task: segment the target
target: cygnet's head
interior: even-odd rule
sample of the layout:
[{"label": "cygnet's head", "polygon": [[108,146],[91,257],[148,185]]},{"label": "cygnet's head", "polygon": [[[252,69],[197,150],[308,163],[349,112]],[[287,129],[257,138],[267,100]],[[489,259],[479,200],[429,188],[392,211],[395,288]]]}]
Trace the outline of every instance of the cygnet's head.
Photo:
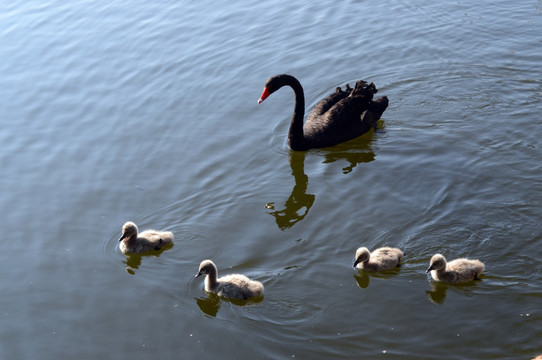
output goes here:
[{"label": "cygnet's head", "polygon": [[124,224],[122,228],[122,234],[119,240],[119,242],[127,238],[131,238],[134,234],[137,235],[138,231],[137,225],[134,223],[129,221]]},{"label": "cygnet's head", "polygon": [[357,264],[363,262],[364,262],[370,259],[370,254],[369,250],[365,247],[361,247],[357,249],[355,256],[355,260],[353,265],[355,268]]},{"label": "cygnet's head", "polygon": [[428,273],[432,270],[437,270],[437,271],[445,268],[446,266],[446,260],[443,255],[439,254],[435,254],[431,259],[430,261],[430,265],[426,272],[427,273]]},{"label": "cygnet's head", "polygon": [[206,274],[216,273],[217,271],[216,265],[210,260],[205,260],[200,263],[199,270],[195,277],[198,277],[202,275],[208,275]]}]

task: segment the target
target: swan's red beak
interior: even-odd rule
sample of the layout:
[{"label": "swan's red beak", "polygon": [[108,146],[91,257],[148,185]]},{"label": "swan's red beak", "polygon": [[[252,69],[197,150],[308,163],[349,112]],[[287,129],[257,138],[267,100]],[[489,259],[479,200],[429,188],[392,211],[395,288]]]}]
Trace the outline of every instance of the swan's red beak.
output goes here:
[{"label": "swan's red beak", "polygon": [[267,87],[265,87],[263,91],[259,100],[258,99],[258,104],[259,104],[265,100],[270,94],[270,93]]}]

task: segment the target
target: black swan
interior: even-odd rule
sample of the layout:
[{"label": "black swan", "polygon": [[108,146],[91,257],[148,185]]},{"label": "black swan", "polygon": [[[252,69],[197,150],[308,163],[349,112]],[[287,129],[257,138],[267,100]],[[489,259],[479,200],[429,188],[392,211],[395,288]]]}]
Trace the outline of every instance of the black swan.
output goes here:
[{"label": "black swan", "polygon": [[373,83],[369,84],[362,80],[358,81],[353,89],[347,84],[344,91],[338,86],[334,93],[317,103],[303,126],[303,121],[305,109],[305,102],[303,89],[299,81],[291,75],[281,74],[268,79],[258,103],[262,102],[271,94],[284,86],[289,86],[293,89],[295,96],[295,105],[288,136],[288,144],[292,150],[305,150],[313,148],[329,147],[360,136],[376,126],[377,121],[388,106],[388,98],[385,96],[373,101],[373,95],[378,91]]}]

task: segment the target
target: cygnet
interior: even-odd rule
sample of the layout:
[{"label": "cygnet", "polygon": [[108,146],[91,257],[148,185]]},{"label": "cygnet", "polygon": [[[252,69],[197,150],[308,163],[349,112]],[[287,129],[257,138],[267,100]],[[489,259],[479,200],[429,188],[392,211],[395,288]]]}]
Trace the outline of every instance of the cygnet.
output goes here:
[{"label": "cygnet", "polygon": [[365,247],[361,247],[357,249],[353,266],[359,269],[378,271],[390,270],[400,265],[400,263],[403,257],[403,253],[399,248],[384,247],[376,249],[372,253]]},{"label": "cygnet", "polygon": [[173,243],[174,237],[173,232],[166,231],[146,230],[138,234],[138,228],[134,222],[126,222],[122,228],[122,235],[119,240],[120,244],[119,247],[122,253],[126,254],[129,253],[139,253],[158,250],[167,245]]},{"label": "cygnet", "polygon": [[244,275],[238,274],[231,274],[217,279],[217,266],[210,260],[205,260],[201,262],[196,278],[202,275],[207,275],[205,279],[205,290],[208,292],[214,293],[225,298],[244,300],[251,298],[255,298],[263,296],[264,288],[261,282],[250,279]]},{"label": "cygnet", "polygon": [[448,263],[443,255],[439,254],[435,254],[430,261],[430,265],[426,272],[431,272],[432,278],[436,281],[451,283],[458,283],[471,281],[473,280],[477,280],[484,270],[484,264],[478,260],[472,260],[463,258],[454,260]]}]

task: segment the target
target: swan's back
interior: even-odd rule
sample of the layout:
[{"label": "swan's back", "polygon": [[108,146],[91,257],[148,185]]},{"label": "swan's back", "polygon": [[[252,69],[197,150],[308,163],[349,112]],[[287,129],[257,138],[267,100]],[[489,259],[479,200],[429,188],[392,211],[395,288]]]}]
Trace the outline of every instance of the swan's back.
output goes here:
[{"label": "swan's back", "polygon": [[240,274],[230,274],[232,275],[227,275],[218,279],[219,288],[217,290],[217,295],[229,298],[244,300],[251,298],[255,298],[263,296],[263,286],[260,282],[252,280],[245,276]]},{"label": "swan's back", "polygon": [[159,231],[150,229],[146,230],[139,234],[138,238],[143,242],[147,242],[153,244],[160,244],[162,247],[173,243],[174,237],[173,233],[169,231]]},{"label": "swan's back", "polygon": [[344,91],[339,87],[336,88],[336,91],[327,97],[321,100],[316,104],[311,112],[308,117],[308,121],[314,121],[314,118],[320,116],[328,111],[334,105],[339,101],[349,96],[352,90],[347,83]]},{"label": "swan's back", "polygon": [[371,261],[375,261],[374,262],[382,265],[379,266],[383,269],[390,269],[399,266],[402,259],[404,255],[401,250],[397,248],[384,247],[376,250],[371,253]]}]

